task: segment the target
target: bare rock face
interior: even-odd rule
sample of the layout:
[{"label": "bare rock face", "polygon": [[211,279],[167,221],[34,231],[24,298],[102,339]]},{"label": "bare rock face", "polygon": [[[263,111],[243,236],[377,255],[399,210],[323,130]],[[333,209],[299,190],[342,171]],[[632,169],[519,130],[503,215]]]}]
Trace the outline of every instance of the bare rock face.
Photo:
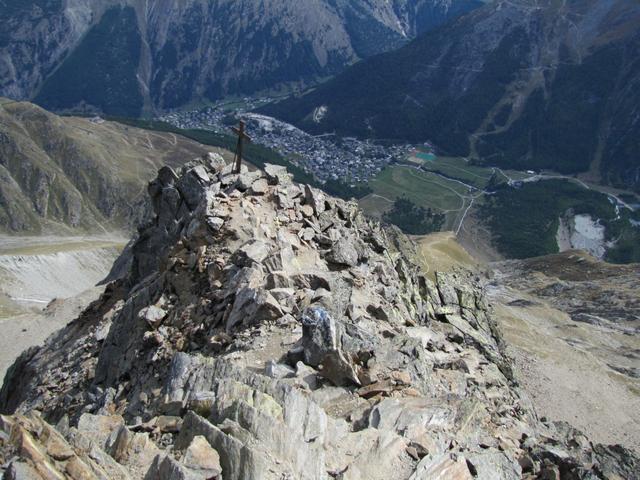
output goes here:
[{"label": "bare rock face", "polygon": [[[515,384],[479,280],[468,273],[438,274],[434,284],[396,248],[402,234],[365,219],[354,205],[291,183],[285,171],[271,167],[241,180],[209,157],[178,170],[162,169],[149,189],[156,216],[125,255],[132,255],[130,274],[109,286],[103,297],[40,348],[25,352],[8,373],[0,396],[0,463],[7,478],[52,478],[195,479],[215,478],[236,479],[402,479],[637,478],[638,459],[622,447],[596,445],[566,425],[540,422]],[[342,250],[349,261],[336,262],[336,244],[350,245]]]}]

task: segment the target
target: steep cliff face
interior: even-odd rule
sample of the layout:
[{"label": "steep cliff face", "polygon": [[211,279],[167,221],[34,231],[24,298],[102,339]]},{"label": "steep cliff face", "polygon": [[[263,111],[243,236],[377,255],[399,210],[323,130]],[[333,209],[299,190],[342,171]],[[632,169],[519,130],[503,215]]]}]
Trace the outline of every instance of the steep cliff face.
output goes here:
[{"label": "steep cliff face", "polygon": [[44,106],[57,109],[84,107],[119,114],[136,115],[144,108],[172,108],[194,101],[217,99],[226,95],[238,95],[293,85],[303,86],[336,73],[355,61],[400,45],[409,39],[479,5],[479,0],[308,0],[297,2],[278,0],[190,0],[178,2],[163,0],[148,2],[140,0],[32,0],[25,2],[11,0],[0,5],[7,19],[0,28],[0,93],[16,99],[36,99]]},{"label": "steep cliff face", "polygon": [[64,0],[6,0],[0,6],[3,20],[0,25],[0,85],[1,95],[16,99],[25,99],[35,92],[45,79],[62,61],[70,50],[76,46],[91,25],[93,6],[87,2],[69,1],[65,9]]},{"label": "steep cliff face", "polygon": [[[360,63],[308,94],[265,109],[269,113],[313,132],[330,132],[367,137],[390,138],[419,142],[430,140],[447,153],[480,159],[490,164],[522,169],[545,168],[567,173],[591,171],[593,177],[627,188],[640,188],[640,168],[637,155],[639,132],[637,91],[640,80],[640,5],[630,0],[592,0],[576,2],[543,1],[499,1],[486,6],[419,38],[403,48]],[[320,122],[314,122],[313,112],[322,106],[326,112]]]},{"label": "steep cliff face", "polygon": [[110,285],[101,299],[41,348],[25,352],[8,373],[0,397],[0,411],[14,415],[1,418],[0,458],[10,459],[6,472],[85,472],[82,478],[211,479],[306,479],[559,478],[635,478],[639,460],[622,447],[596,445],[565,424],[541,423],[517,389],[479,279],[466,273],[437,274],[435,283],[423,276],[396,246],[412,244],[399,233],[364,219],[354,204],[332,198],[311,187],[294,184],[284,168],[267,165],[264,171],[233,173],[219,156],[209,155],[177,172],[165,166],[148,188],[156,215],[131,248],[132,262],[128,276]]},{"label": "steep cliff face", "polygon": [[82,118],[60,117],[29,103],[0,99],[0,231],[7,233],[101,232],[134,228],[145,214],[143,188],[161,163],[179,164],[186,158],[199,156],[205,151],[198,143],[170,134],[153,133],[109,122],[97,122]]}]

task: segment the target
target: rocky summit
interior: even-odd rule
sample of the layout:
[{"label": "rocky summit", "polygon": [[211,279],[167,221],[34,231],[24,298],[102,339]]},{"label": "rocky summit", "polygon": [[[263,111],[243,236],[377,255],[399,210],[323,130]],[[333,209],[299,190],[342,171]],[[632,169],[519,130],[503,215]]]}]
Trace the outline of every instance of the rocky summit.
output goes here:
[{"label": "rocky summit", "polygon": [[285,168],[268,164],[264,170],[233,173],[220,156],[210,154],[176,171],[164,166],[148,189],[156,216],[124,252],[119,264],[126,273],[109,285],[100,299],[41,347],[26,351],[8,371],[0,398],[0,459],[5,478],[138,479],[475,479],[638,479],[640,460],[623,447],[598,445],[567,425],[539,419],[515,382],[479,276],[463,272],[437,274],[432,282],[397,247],[410,241],[399,232],[366,219],[353,203],[331,198],[314,188],[293,183]]}]

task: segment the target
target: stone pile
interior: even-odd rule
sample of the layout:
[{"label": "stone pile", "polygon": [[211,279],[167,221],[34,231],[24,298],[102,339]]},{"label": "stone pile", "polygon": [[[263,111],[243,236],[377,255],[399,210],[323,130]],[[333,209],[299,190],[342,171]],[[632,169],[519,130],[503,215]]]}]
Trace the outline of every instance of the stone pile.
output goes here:
[{"label": "stone pile", "polygon": [[638,460],[621,447],[598,446],[565,425],[540,422],[511,378],[510,368],[478,278],[465,272],[438,274],[432,283],[395,247],[407,241],[400,233],[364,218],[354,203],[331,198],[313,187],[296,185],[283,167],[268,165],[264,170],[235,173],[212,153],[176,172],[165,166],[148,188],[156,219],[140,229],[138,240],[128,249],[130,268],[127,276],[110,284],[102,297],[43,347],[25,352],[8,373],[0,398],[1,421],[0,458],[7,478],[258,479],[401,479],[636,478]]}]

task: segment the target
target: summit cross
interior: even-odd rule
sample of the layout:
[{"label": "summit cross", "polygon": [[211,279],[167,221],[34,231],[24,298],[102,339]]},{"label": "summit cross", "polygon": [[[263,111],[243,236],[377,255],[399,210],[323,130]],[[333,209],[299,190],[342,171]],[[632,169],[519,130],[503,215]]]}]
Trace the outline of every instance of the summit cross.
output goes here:
[{"label": "summit cross", "polygon": [[234,160],[234,168],[233,172],[237,174],[241,173],[242,160],[243,144],[244,140],[251,142],[252,140],[250,136],[245,133],[245,123],[240,119],[238,127],[231,127],[232,131],[238,136],[238,140]]}]

